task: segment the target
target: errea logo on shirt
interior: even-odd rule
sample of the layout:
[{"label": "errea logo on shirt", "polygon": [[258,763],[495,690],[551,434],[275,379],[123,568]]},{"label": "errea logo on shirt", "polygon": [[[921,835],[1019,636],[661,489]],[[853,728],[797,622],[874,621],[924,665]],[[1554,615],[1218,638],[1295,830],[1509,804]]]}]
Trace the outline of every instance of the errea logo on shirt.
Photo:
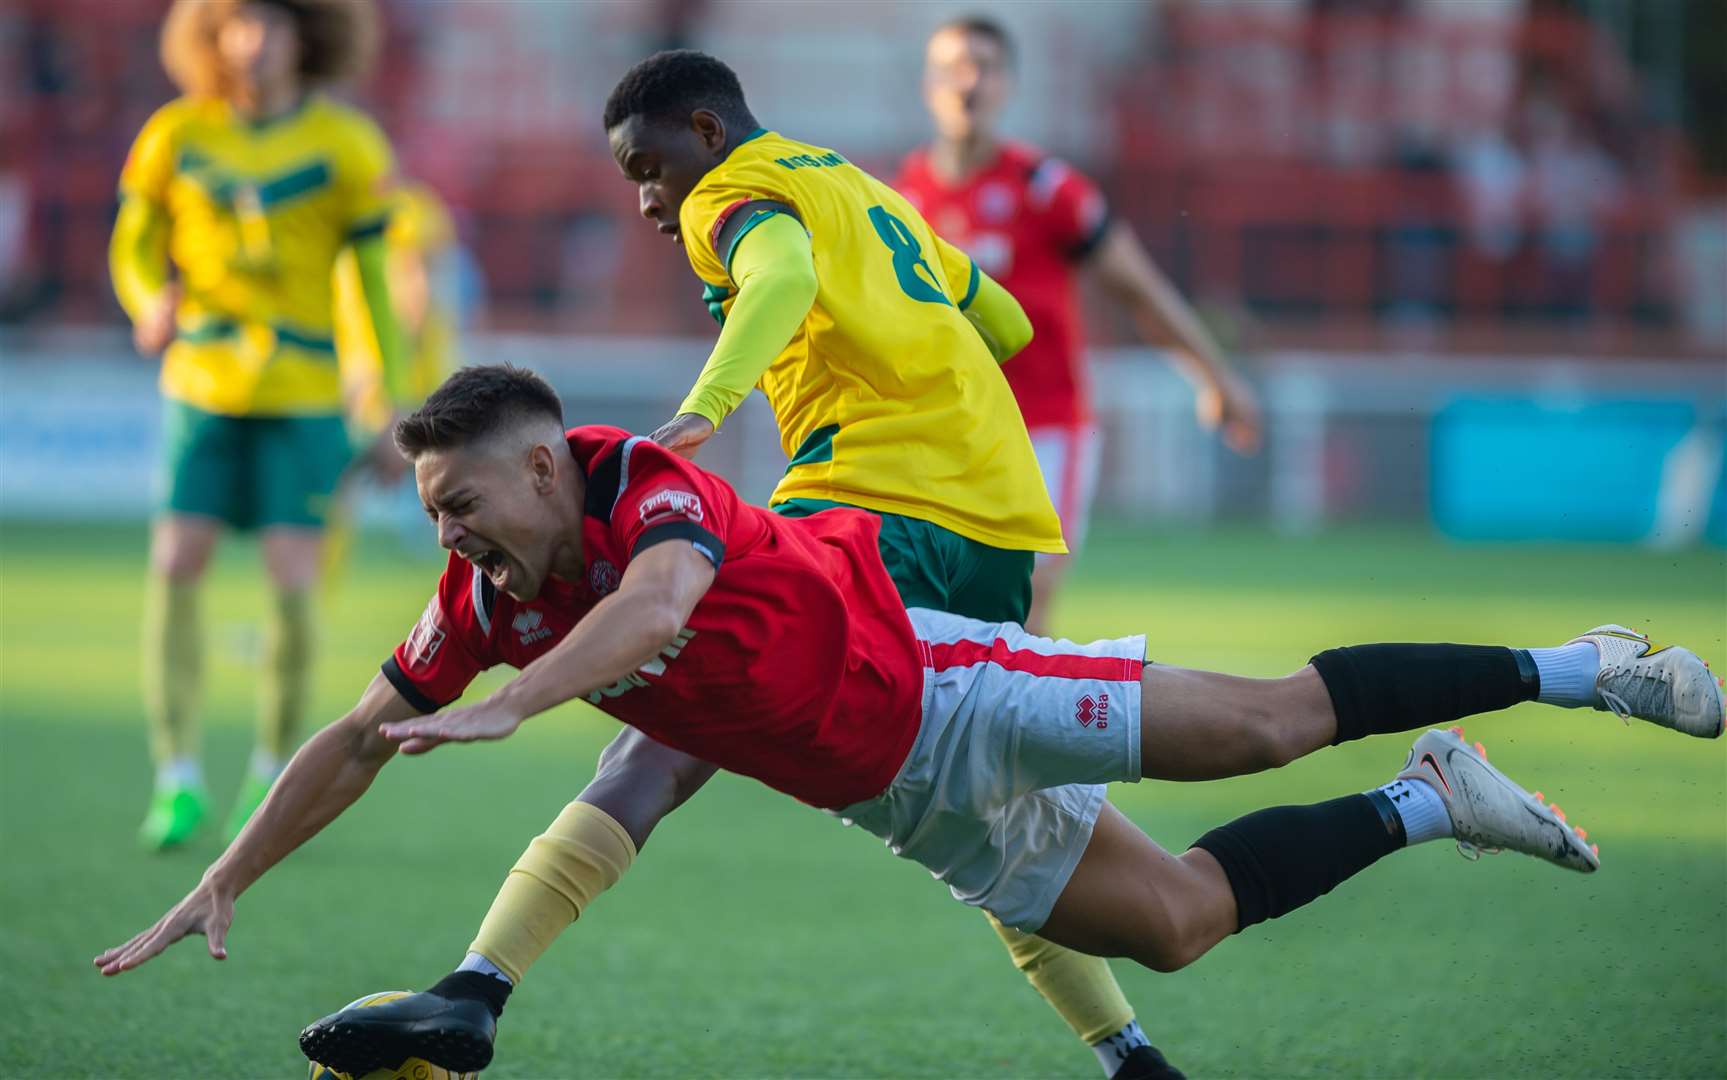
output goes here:
[{"label": "errea logo on shirt", "polygon": [[543,626],[543,614],[537,610],[527,610],[518,614],[512,622],[512,627],[519,636],[520,643],[525,646],[551,636],[553,632],[551,628]]},{"label": "errea logo on shirt", "polygon": [[668,489],[657,492],[644,499],[638,507],[641,522],[645,525],[651,525],[659,521],[680,518],[699,523],[703,520],[703,511],[700,499],[692,492]]}]

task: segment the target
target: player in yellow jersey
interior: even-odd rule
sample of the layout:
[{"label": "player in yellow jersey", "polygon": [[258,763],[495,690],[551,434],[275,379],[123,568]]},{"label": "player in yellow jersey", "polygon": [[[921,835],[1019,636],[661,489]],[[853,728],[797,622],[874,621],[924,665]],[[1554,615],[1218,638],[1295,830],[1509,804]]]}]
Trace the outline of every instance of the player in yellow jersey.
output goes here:
[{"label": "player in yellow jersey", "polygon": [[[353,249],[387,381],[400,396],[401,345],[384,280],[383,240],[394,161],[387,141],[367,117],[316,92],[359,71],[375,34],[370,0],[177,0],[163,27],[162,62],[184,94],[153,114],[132,147],[120,180],[121,206],[109,250],[114,287],[134,326],[134,343],[144,355],[163,354],[165,506],[153,526],[145,626],[145,696],[158,779],[140,837],[147,846],[166,849],[192,836],[207,812],[196,725],[202,662],[197,589],[222,527],[257,531],[273,593],[264,650],[256,749],[228,828],[238,831],[289,756],[306,697],[313,627],[310,606],[328,500],[354,456],[344,425],[332,319],[332,269],[341,250]],[[395,452],[384,439],[374,460],[387,469]]]},{"label": "player in yellow jersey", "polygon": [[[607,102],[604,119],[616,161],[639,189],[642,214],[683,244],[721,330],[715,349],[677,415],[652,437],[680,453],[693,454],[753,387],[760,386],[773,406],[790,466],[771,499],[775,510],[802,517],[842,503],[874,511],[881,518],[880,551],[904,603],[994,622],[1024,623],[1029,607],[1035,553],[1066,551],[1019,408],[998,365],[1030,340],[1030,326],[1017,302],[960,251],[940,238],[901,196],[833,151],[766,131],[754,120],[734,72],[716,58],[682,49],[655,55],[626,73]],[[368,1024],[400,1024],[417,1039],[436,1029],[451,997],[477,997],[499,1010],[503,996],[594,895],[616,881],[657,823],[712,777],[714,767],[626,728],[605,752],[594,780],[524,855],[507,879],[461,967],[430,990],[372,1012]],[[1004,926],[991,919],[1015,962],[1078,1034],[1108,1049],[1120,1079],[1178,1076],[1146,1041],[1106,962]]]}]

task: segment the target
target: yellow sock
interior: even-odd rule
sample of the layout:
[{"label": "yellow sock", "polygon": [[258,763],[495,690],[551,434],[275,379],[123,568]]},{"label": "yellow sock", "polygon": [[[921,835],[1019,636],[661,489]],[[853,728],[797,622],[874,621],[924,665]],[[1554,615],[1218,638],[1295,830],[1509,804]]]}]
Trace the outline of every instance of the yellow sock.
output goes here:
[{"label": "yellow sock", "polygon": [[1006,926],[985,911],[985,915],[1007,947],[1015,964],[1083,1042],[1090,1046],[1123,1029],[1134,1017],[1134,1011],[1127,1001],[1106,960],[1078,952]]},{"label": "yellow sock", "polygon": [[568,804],[546,831],[534,839],[507,876],[469,949],[487,958],[517,985],[525,972],[599,894],[617,882],[635,859],[636,846],[622,826],[601,809],[577,800]]},{"label": "yellow sock", "polygon": [[147,579],[142,639],[144,699],[150,732],[152,758],[159,766],[178,759],[194,758],[199,754],[197,714],[201,689],[202,645],[197,582],[175,582],[154,572]]},{"label": "yellow sock", "polygon": [[285,761],[294,748],[293,743],[305,711],[309,686],[313,634],[310,590],[279,591],[272,598],[272,609],[264,637],[263,667],[259,683],[258,749],[278,762]]}]

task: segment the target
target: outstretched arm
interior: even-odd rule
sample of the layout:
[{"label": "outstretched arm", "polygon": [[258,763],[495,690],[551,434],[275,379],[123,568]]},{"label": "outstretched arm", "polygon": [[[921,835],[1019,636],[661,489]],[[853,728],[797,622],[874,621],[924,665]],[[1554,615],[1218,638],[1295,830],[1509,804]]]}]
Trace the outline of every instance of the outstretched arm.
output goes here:
[{"label": "outstretched arm", "polygon": [[235,900],[264,873],[332,821],[363,794],[385,763],[395,754],[395,746],[378,733],[378,725],[417,714],[382,675],[376,677],[353,710],[315,735],[298,751],[241,833],[206,871],[199,885],[156,923],[123,944],[104,951],[93,960],[104,975],[114,975],[138,966],[189,934],[205,934],[212,958],[225,959],[225,934],[232,921]]},{"label": "outstretched arm", "polygon": [[1113,299],[1127,307],[1144,339],[1172,347],[1175,361],[1196,389],[1199,420],[1208,428],[1221,428],[1224,441],[1238,453],[1256,452],[1262,435],[1258,404],[1250,388],[1230,368],[1219,345],[1172,283],[1162,274],[1131,229],[1119,220],[1110,226],[1090,261],[1100,283]]},{"label": "outstretched arm", "polygon": [[676,540],[651,546],[630,560],[617,591],[596,604],[565,638],[492,694],[473,705],[382,725],[381,732],[408,753],[423,753],[444,743],[505,739],[527,718],[611,685],[653,659],[674,640],[715,578],[715,565],[690,542]]},{"label": "outstretched arm", "polygon": [[730,239],[729,273],[739,289],[715,346],[699,378],[671,420],[651,434],[654,441],[689,458],[740,403],[797,334],[814,303],[819,287],[809,235],[797,219],[783,210],[762,209],[758,219],[740,211],[727,224],[741,231]]}]

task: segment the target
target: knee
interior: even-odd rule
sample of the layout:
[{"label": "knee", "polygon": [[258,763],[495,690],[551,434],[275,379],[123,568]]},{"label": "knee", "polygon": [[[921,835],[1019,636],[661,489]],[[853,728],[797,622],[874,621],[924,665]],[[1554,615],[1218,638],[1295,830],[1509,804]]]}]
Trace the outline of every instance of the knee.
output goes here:
[{"label": "knee", "polygon": [[1179,904],[1152,902],[1141,909],[1141,921],[1134,934],[1132,944],[1123,953],[1142,965],[1160,973],[1171,973],[1183,969],[1204,954],[1211,943],[1205,939],[1196,920],[1184,916]]},{"label": "knee", "polygon": [[193,582],[201,578],[209,562],[211,551],[210,546],[178,537],[162,538],[152,547],[150,562],[153,570],[157,575],[177,584]]},{"label": "knee", "polygon": [[1301,757],[1307,752],[1299,735],[1299,728],[1285,711],[1268,699],[1245,707],[1238,715],[1238,727],[1234,735],[1246,772],[1256,772],[1280,768]]},{"label": "knee", "polygon": [[316,535],[299,535],[296,529],[296,534],[285,536],[266,535],[263,547],[266,572],[277,590],[290,593],[307,591],[317,583],[321,568],[321,539]]},{"label": "knee", "polygon": [[653,752],[658,747],[635,729],[627,728],[618,736],[613,738],[602,751],[597,762],[595,779],[616,780],[651,767]]}]

